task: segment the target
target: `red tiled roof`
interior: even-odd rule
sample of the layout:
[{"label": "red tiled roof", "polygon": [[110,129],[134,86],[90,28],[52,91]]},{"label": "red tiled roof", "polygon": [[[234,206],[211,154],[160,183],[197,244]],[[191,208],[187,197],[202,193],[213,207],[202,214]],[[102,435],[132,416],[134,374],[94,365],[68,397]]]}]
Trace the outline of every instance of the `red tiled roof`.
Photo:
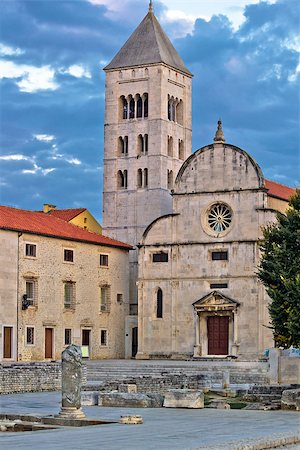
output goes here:
[{"label": "red tiled roof", "polygon": [[87,210],[86,209],[86,208],[76,208],[71,209],[67,209],[51,210],[46,214],[51,215],[57,217],[68,222],[77,216],[81,213]]},{"label": "red tiled roof", "polygon": [[76,226],[58,218],[44,213],[18,209],[0,205],[0,228],[10,230],[20,231],[35,234],[43,235],[51,237],[85,242],[100,245],[123,248],[127,250],[133,248],[129,245],[124,243],[96,233],[94,233]]},{"label": "red tiled roof", "polygon": [[265,179],[265,186],[268,190],[267,194],[270,196],[278,198],[284,200],[289,201],[290,197],[296,192],[296,189],[288,186],[277,183],[276,182]]}]

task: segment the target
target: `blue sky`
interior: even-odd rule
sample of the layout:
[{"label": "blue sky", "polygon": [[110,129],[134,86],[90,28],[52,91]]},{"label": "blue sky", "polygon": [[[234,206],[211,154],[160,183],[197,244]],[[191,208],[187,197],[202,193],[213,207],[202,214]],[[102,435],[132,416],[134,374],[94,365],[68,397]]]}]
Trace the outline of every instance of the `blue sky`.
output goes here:
[{"label": "blue sky", "polygon": [[[43,203],[54,203],[60,208],[85,206],[101,221],[103,161],[104,77],[103,66],[110,61],[148,11],[148,0],[53,0],[2,0],[0,48],[1,124],[1,203],[26,209],[40,209]],[[212,142],[218,118],[222,118],[226,141],[247,150],[260,165],[266,178],[292,186],[299,184],[299,48],[299,0],[272,0],[263,2],[258,0],[188,0],[154,0],[155,13],[188,67],[193,73],[193,151]]]}]

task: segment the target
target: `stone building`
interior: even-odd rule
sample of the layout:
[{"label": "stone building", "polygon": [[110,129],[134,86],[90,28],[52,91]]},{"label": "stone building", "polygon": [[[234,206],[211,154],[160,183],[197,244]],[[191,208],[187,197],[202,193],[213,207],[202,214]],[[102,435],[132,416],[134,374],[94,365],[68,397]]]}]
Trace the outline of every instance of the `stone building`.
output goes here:
[{"label": "stone building", "polygon": [[[191,87],[192,75],[186,67],[155,17],[150,6],[149,12],[132,35],[106,68],[105,138],[104,155],[103,229],[107,235],[136,246],[141,238],[146,226],[159,216],[172,211],[171,191],[177,173],[183,162],[191,153]],[[130,293],[131,315],[127,320],[126,334],[135,341],[137,321],[135,316],[137,304],[137,247],[130,254]],[[131,348],[127,348],[127,356],[131,356]]]},{"label": "stone building", "polygon": [[0,359],[4,361],[14,360],[25,361],[34,361],[60,359],[62,350],[71,343],[83,346],[84,353],[92,359],[115,358],[125,358],[125,318],[128,314],[129,292],[128,254],[131,246],[98,234],[87,231],[51,215],[1,206],[0,211],[1,266],[0,279]]},{"label": "stone building", "polygon": [[268,297],[256,274],[260,256],[257,242],[262,236],[261,226],[274,221],[274,211],[271,207],[275,200],[275,194],[269,196],[266,184],[277,194],[277,201],[287,206],[287,199],[295,190],[265,180],[259,166],[245,151],[225,142],[220,121],[214,143],[198,150],[185,161],[177,176],[172,194],[173,198],[173,212],[158,218],[147,227],[141,241],[139,254],[139,343],[138,358],[161,357],[177,357],[229,356],[256,359],[267,348],[273,345],[272,334],[269,328]]},{"label": "stone building", "polygon": [[58,218],[66,221],[72,224],[96,233],[102,234],[102,227],[89,211],[85,208],[79,208],[57,209],[56,205],[48,204],[43,204],[43,212],[47,214],[52,215]]},{"label": "stone building", "polygon": [[[126,321],[126,336],[136,350],[137,322],[133,307],[138,303],[138,358],[209,356],[232,355],[238,357],[255,358],[272,343],[267,310],[267,297],[255,274],[259,259],[258,240],[261,235],[261,226],[274,220],[274,209],[285,211],[292,189],[264,179],[261,170],[253,159],[243,150],[225,142],[220,122],[214,142],[192,154],[191,137],[191,112],[192,76],[154,16],[151,3],[146,16],[105,70],[106,80],[103,221],[104,231],[112,237],[128,242],[135,247],[130,258],[130,314]],[[131,348],[127,347],[125,356],[130,356]]]}]

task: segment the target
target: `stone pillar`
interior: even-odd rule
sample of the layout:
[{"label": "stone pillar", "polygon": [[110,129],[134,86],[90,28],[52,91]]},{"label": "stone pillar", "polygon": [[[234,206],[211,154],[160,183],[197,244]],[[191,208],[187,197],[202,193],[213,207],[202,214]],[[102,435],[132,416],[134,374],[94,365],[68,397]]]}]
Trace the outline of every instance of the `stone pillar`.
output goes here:
[{"label": "stone pillar", "polygon": [[233,356],[237,356],[238,354],[238,350],[239,346],[238,341],[238,313],[239,312],[235,311],[233,313],[233,343],[231,349],[231,353]]},{"label": "stone pillar", "polygon": [[65,349],[62,353],[62,407],[58,417],[61,417],[71,419],[81,419],[86,417],[81,409],[81,394],[82,372],[82,356],[80,347],[72,344]]},{"label": "stone pillar", "polygon": [[201,352],[200,337],[200,320],[199,315],[196,311],[195,313],[195,334],[196,334],[194,350],[194,357],[198,357],[201,356]]}]

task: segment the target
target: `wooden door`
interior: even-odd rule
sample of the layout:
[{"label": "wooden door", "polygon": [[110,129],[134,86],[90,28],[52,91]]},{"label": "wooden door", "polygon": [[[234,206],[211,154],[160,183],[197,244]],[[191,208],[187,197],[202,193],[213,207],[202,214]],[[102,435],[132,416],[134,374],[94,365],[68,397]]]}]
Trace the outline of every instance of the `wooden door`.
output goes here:
[{"label": "wooden door", "polygon": [[210,316],[207,318],[208,338],[208,355],[228,355],[228,348],[229,316]]},{"label": "wooden door", "polygon": [[45,358],[48,359],[52,359],[53,357],[53,329],[51,328],[45,328]]},{"label": "wooden door", "polygon": [[89,346],[90,344],[90,330],[83,329],[82,332],[82,346]]},{"label": "wooden door", "polygon": [[136,356],[138,348],[138,327],[134,327],[133,329],[132,327],[132,357],[134,358]]},{"label": "wooden door", "polygon": [[11,359],[12,357],[12,344],[13,328],[11,327],[3,327],[3,358]]}]

